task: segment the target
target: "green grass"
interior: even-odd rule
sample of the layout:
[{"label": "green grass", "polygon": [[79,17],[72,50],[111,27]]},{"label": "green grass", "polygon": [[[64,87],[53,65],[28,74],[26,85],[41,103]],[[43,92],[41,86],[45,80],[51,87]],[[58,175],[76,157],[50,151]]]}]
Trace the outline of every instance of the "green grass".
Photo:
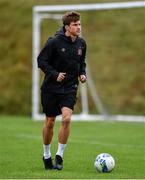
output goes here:
[{"label": "green grass", "polygon": [[[61,171],[45,171],[42,162],[42,145],[41,130],[44,122],[34,122],[28,117],[2,116],[0,118],[0,179],[17,178],[26,179],[24,178],[43,179],[100,179],[117,179],[121,178],[128,179],[138,179],[145,178],[145,173],[144,169],[145,165],[145,146],[144,142],[145,136],[145,123],[110,122],[73,122],[72,124],[71,133],[68,145],[65,151],[64,158],[64,169]],[[102,152],[108,152],[114,156],[116,163],[115,169],[110,173],[105,174],[96,172],[93,166],[95,157]],[[51,148],[53,158],[57,148],[57,134],[60,122],[57,122],[55,127],[54,136]]]}]

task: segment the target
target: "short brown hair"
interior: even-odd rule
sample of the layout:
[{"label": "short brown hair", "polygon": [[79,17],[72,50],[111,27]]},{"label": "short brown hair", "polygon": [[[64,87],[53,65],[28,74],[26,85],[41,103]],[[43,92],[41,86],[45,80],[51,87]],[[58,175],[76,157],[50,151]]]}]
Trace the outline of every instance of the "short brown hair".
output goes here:
[{"label": "short brown hair", "polygon": [[80,14],[76,12],[67,12],[62,18],[63,25],[65,26],[66,25],[70,25],[71,22],[75,22],[80,20]]}]

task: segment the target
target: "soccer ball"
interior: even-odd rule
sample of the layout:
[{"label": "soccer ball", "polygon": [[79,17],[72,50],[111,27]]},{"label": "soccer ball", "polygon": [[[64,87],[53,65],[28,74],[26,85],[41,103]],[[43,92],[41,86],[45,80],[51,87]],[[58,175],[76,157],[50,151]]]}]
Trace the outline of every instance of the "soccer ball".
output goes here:
[{"label": "soccer ball", "polygon": [[97,171],[105,173],[108,172],[110,172],[114,169],[115,165],[115,161],[114,159],[110,154],[106,153],[102,153],[98,155],[95,160],[94,165]]}]

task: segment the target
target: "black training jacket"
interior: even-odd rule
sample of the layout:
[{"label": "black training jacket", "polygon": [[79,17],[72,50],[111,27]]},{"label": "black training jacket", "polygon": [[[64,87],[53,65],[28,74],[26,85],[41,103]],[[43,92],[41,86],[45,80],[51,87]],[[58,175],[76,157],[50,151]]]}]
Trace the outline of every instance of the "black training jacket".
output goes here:
[{"label": "black training jacket", "polygon": [[[86,49],[86,44],[84,40],[80,37],[78,37],[73,43],[70,37],[66,37],[64,33],[64,27],[62,27],[55,35],[54,37],[48,39],[45,46],[44,47],[41,51],[37,59],[38,63],[38,67],[45,73],[45,77],[40,90],[44,91],[56,93],[60,93],[64,94],[77,91],[78,83],[78,76],[82,74],[86,76],[86,70],[85,72],[86,65],[85,61]],[[65,79],[61,82],[57,82],[57,79],[59,72],[66,72]]]}]

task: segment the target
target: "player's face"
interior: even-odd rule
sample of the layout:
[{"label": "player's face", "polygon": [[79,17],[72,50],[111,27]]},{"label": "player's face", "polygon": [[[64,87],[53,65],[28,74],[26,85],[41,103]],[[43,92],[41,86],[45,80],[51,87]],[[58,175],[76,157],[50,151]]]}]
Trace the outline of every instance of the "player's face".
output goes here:
[{"label": "player's face", "polygon": [[71,35],[75,36],[79,36],[81,32],[81,25],[80,21],[75,21],[77,22],[70,22],[72,23],[68,26],[68,30]]}]

